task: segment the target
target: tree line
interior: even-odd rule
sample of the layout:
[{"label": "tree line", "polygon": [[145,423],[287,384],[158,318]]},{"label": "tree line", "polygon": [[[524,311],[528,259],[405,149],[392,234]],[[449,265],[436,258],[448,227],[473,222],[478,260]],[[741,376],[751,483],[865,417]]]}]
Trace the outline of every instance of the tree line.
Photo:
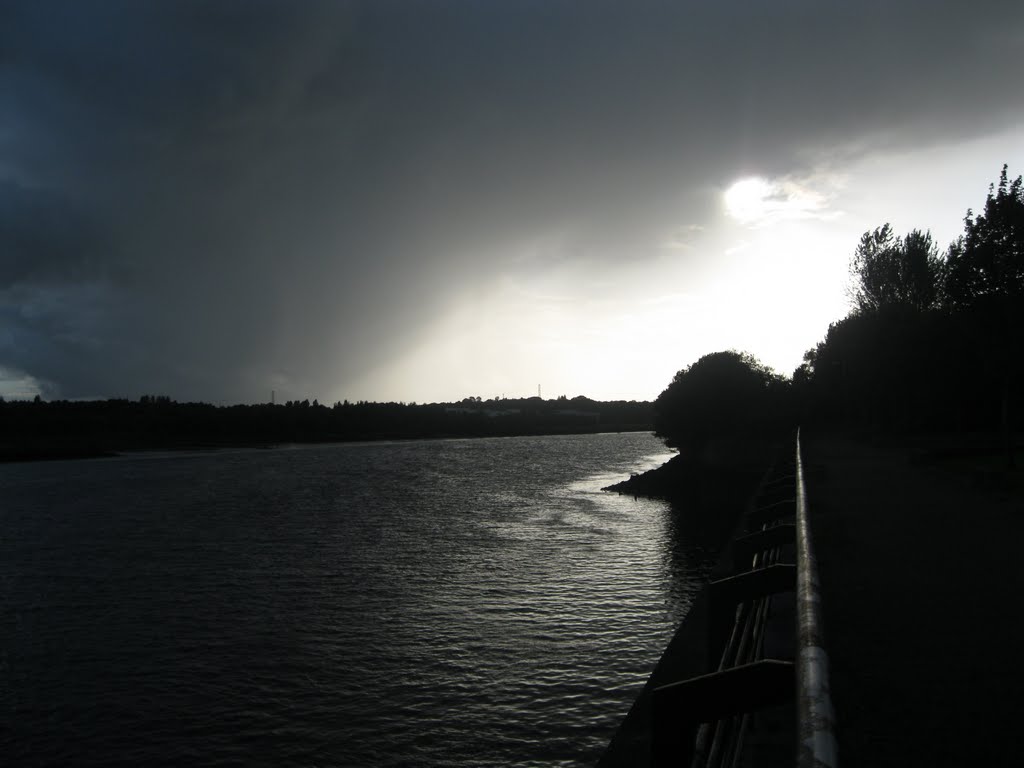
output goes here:
[{"label": "tree line", "polygon": [[205,403],[179,403],[166,396],[143,395],[139,400],[115,399],[95,401],[0,401],[0,460],[96,456],[124,450],[194,448],[312,442],[585,433],[603,431],[650,430],[653,426],[653,411],[651,402],[627,401],[595,401],[583,396],[546,401],[538,397],[492,400],[471,397],[455,403],[425,404],[389,402],[344,401],[328,406],[306,400],[277,404],[218,406]]},{"label": "tree line", "polygon": [[997,182],[991,186],[982,211],[965,213],[962,235],[941,251],[928,231],[915,230],[901,236],[887,223],[863,235],[852,253],[849,295],[852,309],[846,317],[831,324],[823,340],[805,353],[803,363],[787,380],[748,355],[736,352],[714,352],[679,372],[655,403],[657,431],[671,444],[699,442],[712,430],[752,433],[798,422],[834,427],[855,427],[889,431],[998,432],[1011,462],[1014,432],[1021,426],[1024,401],[1021,383],[1024,330],[1024,187],[1020,176],[1012,180],[1005,165]]}]

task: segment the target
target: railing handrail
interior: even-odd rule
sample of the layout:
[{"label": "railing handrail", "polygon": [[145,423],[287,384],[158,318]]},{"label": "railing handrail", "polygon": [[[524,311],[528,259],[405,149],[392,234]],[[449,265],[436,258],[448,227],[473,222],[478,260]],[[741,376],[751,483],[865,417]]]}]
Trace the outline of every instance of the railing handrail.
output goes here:
[{"label": "railing handrail", "polygon": [[796,655],[797,677],[797,767],[802,768],[821,767],[838,768],[838,753],[834,723],[835,719],[830,690],[828,657],[824,647],[824,633],[819,608],[821,604],[817,566],[809,530],[805,482],[801,455],[800,432],[798,428],[796,439],[795,463],[796,471],[797,599],[797,640]]}]

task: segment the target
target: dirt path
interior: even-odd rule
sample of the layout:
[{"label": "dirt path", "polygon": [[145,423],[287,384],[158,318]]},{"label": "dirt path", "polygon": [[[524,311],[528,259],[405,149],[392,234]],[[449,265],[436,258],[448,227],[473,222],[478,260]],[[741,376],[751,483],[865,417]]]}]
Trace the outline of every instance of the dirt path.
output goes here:
[{"label": "dirt path", "polygon": [[986,766],[1019,764],[1024,743],[1024,726],[1018,714],[1024,689],[1024,618],[1021,614],[1024,579],[1024,505],[1021,496],[973,489],[970,477],[933,466],[910,466],[906,452],[861,443],[814,439],[813,434],[804,434],[804,462],[814,468],[808,487],[812,531],[818,554],[834,699],[839,727],[840,758],[842,766]]}]

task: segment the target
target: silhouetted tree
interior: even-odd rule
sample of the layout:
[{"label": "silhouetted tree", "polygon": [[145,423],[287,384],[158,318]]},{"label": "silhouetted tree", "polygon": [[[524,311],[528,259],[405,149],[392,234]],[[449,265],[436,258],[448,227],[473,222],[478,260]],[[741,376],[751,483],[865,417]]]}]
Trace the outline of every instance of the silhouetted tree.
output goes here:
[{"label": "silhouetted tree", "polygon": [[940,258],[929,234],[916,230],[899,239],[888,224],[863,235],[851,261],[853,313],[831,325],[825,339],[805,356],[804,364],[794,373],[794,384],[807,413],[815,420],[888,429],[945,429],[973,430],[1000,422],[1005,445],[1011,458],[1011,405],[1020,401],[1024,366],[1017,351],[1024,346],[1024,182],[1009,180],[1005,166],[997,185],[991,186],[983,213],[967,213],[964,233]]},{"label": "silhouetted tree", "polygon": [[862,312],[876,311],[893,306],[905,306],[922,312],[936,305],[940,293],[943,262],[929,232],[913,230],[903,238],[896,236],[889,223],[863,234],[851,262],[851,275],[853,279],[851,298],[857,311]]},{"label": "silhouetted tree", "polygon": [[949,359],[936,350],[934,313],[923,313],[904,305],[891,305],[871,312],[854,312],[845,318],[830,325],[824,340],[806,354],[801,376],[793,375],[806,404],[820,419],[882,428],[915,427],[934,420],[936,413],[936,390],[948,377]]},{"label": "silhouetted tree", "polygon": [[724,351],[705,355],[689,367],[677,372],[672,381],[655,402],[655,432],[671,447],[697,448],[712,437],[754,433],[776,425],[780,412],[784,380],[749,354],[732,351]]},{"label": "silhouetted tree", "polygon": [[975,215],[969,210],[965,216],[965,235],[950,248],[944,293],[951,307],[961,315],[963,322],[972,326],[989,369],[999,380],[1001,406],[1000,421],[1007,461],[1010,466],[1014,465],[1011,413],[1012,391],[1022,374],[1021,349],[1024,344],[1024,185],[1020,176],[1010,182],[1005,164],[997,186],[990,187],[983,212]]},{"label": "silhouetted tree", "polygon": [[975,216],[969,209],[965,218],[965,235],[950,249],[945,292],[951,305],[957,308],[971,308],[994,299],[1002,306],[1019,308],[1024,296],[1024,187],[1020,175],[1011,182],[1007,174],[1008,168],[1004,164],[998,186],[991,185],[983,212]]}]

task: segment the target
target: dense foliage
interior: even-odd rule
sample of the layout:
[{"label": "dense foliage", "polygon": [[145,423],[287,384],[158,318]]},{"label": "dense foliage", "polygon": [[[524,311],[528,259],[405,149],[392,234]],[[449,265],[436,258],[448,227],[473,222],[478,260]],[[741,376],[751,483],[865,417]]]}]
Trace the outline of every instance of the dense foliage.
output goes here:
[{"label": "dense foliage", "polygon": [[850,268],[855,277],[851,299],[859,312],[876,311],[891,307],[902,306],[922,311],[932,308],[937,302],[940,288],[942,261],[929,233],[913,230],[905,237],[897,237],[888,223],[863,235],[855,251]]},{"label": "dense foliage", "polygon": [[830,327],[824,340],[805,355],[805,363],[794,375],[794,384],[808,418],[823,422],[891,429],[977,431],[1000,427],[1008,457],[1012,460],[1012,433],[1021,423],[1024,328],[1024,186],[1020,177],[1010,180],[1004,165],[998,184],[991,187],[982,213],[966,212],[963,234],[940,255],[927,233],[913,231],[903,239],[895,236],[888,224],[864,235],[851,259],[853,312]]},{"label": "dense foliage", "polygon": [[696,447],[713,437],[747,435],[776,427],[785,402],[785,385],[783,379],[750,355],[734,351],[725,351],[705,355],[689,367],[679,371],[655,402],[655,432],[673,447]]}]

